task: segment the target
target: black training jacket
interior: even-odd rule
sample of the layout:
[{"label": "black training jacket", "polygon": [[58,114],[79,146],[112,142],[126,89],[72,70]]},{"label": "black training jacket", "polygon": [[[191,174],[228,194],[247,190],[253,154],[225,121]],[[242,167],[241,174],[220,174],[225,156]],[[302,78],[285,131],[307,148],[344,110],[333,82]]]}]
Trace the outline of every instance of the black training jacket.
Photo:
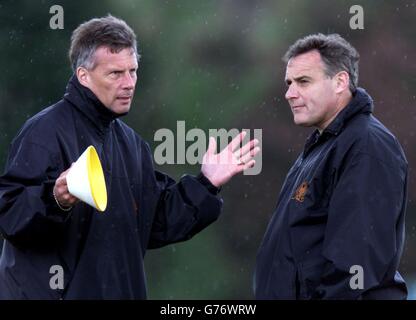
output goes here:
[{"label": "black training jacket", "polygon": [[261,299],[405,299],[407,295],[406,285],[397,271],[404,244],[404,227],[407,191],[407,162],[403,151],[396,138],[372,115],[373,105],[372,99],[363,89],[359,88],[348,105],[320,135],[317,129],[307,140],[304,150],[287,175],[274,212],[258,252],[254,284],[256,298]]},{"label": "black training jacket", "polygon": [[[204,176],[193,177],[186,175],[177,183],[166,175],[154,170],[151,151],[147,143],[100,102],[90,90],[82,86],[73,75],[64,98],[54,105],[45,109],[27,121],[12,143],[4,174],[0,178],[0,231],[5,239],[0,259],[0,299],[146,299],[145,275],[143,261],[146,250],[188,239],[217,219],[221,211],[222,201],[217,195],[217,191]],[[108,193],[107,210],[102,214],[81,201],[68,214],[57,207],[52,192],[55,181],[62,172],[69,168],[90,144],[96,148],[102,162]],[[64,288],[56,288],[56,269],[63,268]]]}]

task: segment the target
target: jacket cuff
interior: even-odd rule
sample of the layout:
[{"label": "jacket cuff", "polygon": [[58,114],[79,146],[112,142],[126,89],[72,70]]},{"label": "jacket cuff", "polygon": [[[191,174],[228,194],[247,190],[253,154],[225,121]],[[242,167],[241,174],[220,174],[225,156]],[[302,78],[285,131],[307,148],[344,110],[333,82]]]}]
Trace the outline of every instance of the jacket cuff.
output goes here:
[{"label": "jacket cuff", "polygon": [[221,187],[219,188],[213,185],[207,177],[201,172],[196,178],[202,185],[204,185],[211,194],[216,195],[221,191]]}]

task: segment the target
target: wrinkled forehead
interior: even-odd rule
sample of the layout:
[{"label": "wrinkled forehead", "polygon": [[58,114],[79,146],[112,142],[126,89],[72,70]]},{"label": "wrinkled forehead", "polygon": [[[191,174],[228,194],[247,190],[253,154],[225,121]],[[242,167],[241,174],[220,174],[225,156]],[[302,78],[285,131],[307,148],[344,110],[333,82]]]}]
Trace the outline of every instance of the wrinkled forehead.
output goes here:
[{"label": "wrinkled forehead", "polygon": [[285,79],[297,78],[303,76],[316,76],[320,75],[325,74],[325,66],[320,54],[317,50],[314,50],[309,52],[301,54],[290,59],[287,64],[286,70],[286,74]]},{"label": "wrinkled forehead", "polygon": [[94,58],[95,66],[98,66],[108,68],[137,68],[138,63],[137,60],[137,56],[135,50],[132,48],[126,48],[121,50],[117,52],[113,51],[108,47],[99,47],[94,54]]}]

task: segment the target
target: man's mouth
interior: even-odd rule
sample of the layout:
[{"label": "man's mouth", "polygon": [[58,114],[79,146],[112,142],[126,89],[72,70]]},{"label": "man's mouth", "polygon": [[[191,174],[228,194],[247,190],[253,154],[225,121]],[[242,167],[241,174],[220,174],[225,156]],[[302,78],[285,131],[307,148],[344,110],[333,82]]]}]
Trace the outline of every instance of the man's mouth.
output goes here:
[{"label": "man's mouth", "polygon": [[305,107],[305,105],[296,105],[291,107],[293,111],[298,110]]},{"label": "man's mouth", "polygon": [[118,97],[117,98],[117,99],[125,102],[130,101],[132,98],[132,96],[120,96]]}]

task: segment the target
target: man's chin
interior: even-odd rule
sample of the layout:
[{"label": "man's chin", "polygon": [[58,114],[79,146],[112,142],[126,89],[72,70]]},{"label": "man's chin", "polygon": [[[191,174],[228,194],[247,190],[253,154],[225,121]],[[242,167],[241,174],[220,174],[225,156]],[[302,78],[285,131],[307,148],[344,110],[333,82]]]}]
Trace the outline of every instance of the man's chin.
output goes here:
[{"label": "man's chin", "polygon": [[112,108],[110,109],[115,113],[121,115],[127,114],[129,112],[131,105],[132,104],[127,104],[129,105],[119,105],[115,106]]},{"label": "man's chin", "polygon": [[303,127],[310,127],[314,125],[309,122],[303,119],[297,119],[295,116],[294,121],[295,125]]}]

